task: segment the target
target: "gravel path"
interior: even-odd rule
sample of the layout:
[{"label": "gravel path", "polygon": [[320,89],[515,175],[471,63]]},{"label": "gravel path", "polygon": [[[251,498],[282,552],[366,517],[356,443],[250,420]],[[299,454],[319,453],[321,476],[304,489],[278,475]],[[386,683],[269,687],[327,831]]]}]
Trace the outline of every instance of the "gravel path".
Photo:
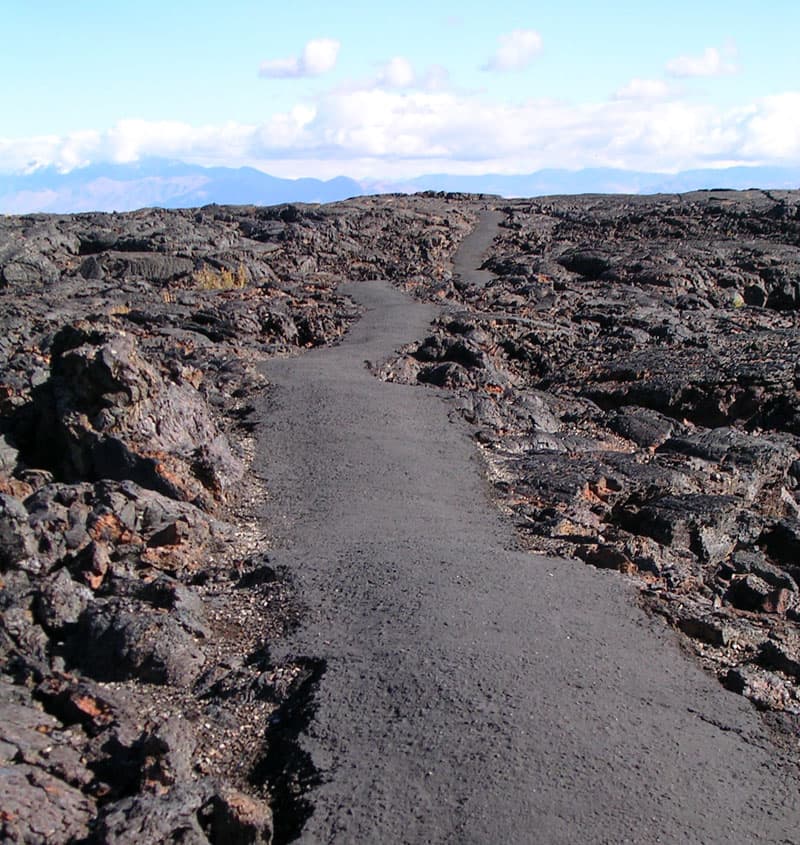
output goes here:
[{"label": "gravel path", "polygon": [[500,222],[507,216],[500,211],[487,209],[479,213],[478,223],[472,231],[461,243],[453,261],[453,271],[454,277],[478,287],[484,287],[491,282],[493,275],[490,271],[480,269],[485,255],[489,249],[498,231]]},{"label": "gravel path", "polygon": [[378,363],[403,344],[423,336],[436,312],[379,281],[344,287],[366,311],[340,346],[268,363],[267,374],[274,387],[262,402],[258,465],[273,495],[263,516],[277,536],[274,563],[290,568],[309,613],[277,657],[305,656],[324,660],[327,667],[315,694],[315,713],[301,743],[322,775],[323,783],[307,794],[313,810],[300,841],[350,843],[663,843],[800,842],[797,769],[776,756],[751,705],[702,672],[679,648],[671,632],[638,609],[622,577],[573,562],[539,557],[517,551],[513,533],[492,503],[468,432],[436,390],[387,384],[375,379],[364,362]]}]

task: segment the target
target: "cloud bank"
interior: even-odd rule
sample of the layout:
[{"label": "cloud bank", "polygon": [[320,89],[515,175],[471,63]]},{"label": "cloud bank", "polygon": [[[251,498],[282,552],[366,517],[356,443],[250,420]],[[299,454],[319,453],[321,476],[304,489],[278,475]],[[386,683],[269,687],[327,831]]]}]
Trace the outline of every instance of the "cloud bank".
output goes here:
[{"label": "cloud bank", "polygon": [[[275,114],[260,124],[229,123],[201,126],[172,121],[125,120],[107,129],[20,139],[0,138],[0,171],[17,171],[49,165],[65,171],[96,161],[130,162],[149,157],[167,157],[201,164],[256,165],[277,175],[330,177],[341,173],[356,178],[408,177],[426,172],[477,173],[524,173],[543,168],[613,167],[666,172],[698,167],[775,163],[800,163],[800,91],[789,91],[724,110],[699,101],[675,99],[656,81],[634,80],[605,102],[572,104],[553,100],[532,100],[515,103],[493,101],[479,95],[454,91],[372,86],[366,89],[333,91],[317,101]],[[404,63],[390,64],[386,83],[408,84],[412,73]]]}]

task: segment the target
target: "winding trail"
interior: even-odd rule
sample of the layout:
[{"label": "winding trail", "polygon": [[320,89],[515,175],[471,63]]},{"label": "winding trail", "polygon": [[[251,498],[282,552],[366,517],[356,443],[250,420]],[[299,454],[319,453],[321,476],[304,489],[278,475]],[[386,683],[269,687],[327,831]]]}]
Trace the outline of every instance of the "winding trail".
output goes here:
[{"label": "winding trail", "polygon": [[467,428],[455,418],[439,391],[382,383],[371,374],[364,361],[379,362],[403,344],[424,336],[436,309],[415,303],[385,282],[369,282],[343,288],[365,307],[365,314],[339,346],[268,363],[267,375],[274,386],[262,402],[258,466],[273,494],[263,516],[278,535],[273,561],[292,570],[309,615],[276,656],[313,656],[328,664],[315,696],[316,710],[302,742],[324,779],[307,797],[314,807],[300,840],[311,843],[703,843],[800,842],[797,770],[775,755],[755,713],[744,699],[724,690],[681,652],[671,632],[638,609],[623,578],[578,563],[539,557],[516,550],[513,533],[491,502]]},{"label": "winding trail", "polygon": [[461,243],[453,261],[453,273],[456,278],[469,283],[477,287],[485,287],[493,277],[490,271],[480,269],[484,258],[490,247],[497,233],[500,224],[506,217],[501,211],[486,209],[480,212],[477,224],[471,233],[467,235]]}]

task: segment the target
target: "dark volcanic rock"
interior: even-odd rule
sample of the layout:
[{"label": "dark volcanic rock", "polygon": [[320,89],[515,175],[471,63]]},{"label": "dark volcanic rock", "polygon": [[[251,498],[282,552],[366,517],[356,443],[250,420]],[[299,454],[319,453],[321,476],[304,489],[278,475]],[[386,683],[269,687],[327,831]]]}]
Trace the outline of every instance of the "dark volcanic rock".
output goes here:
[{"label": "dark volcanic rock", "polygon": [[130,797],[116,803],[102,813],[96,823],[89,841],[96,844],[133,845],[144,842],[162,843],[179,842],[188,845],[209,845],[210,841],[205,834],[198,818],[198,812],[207,799],[204,790],[190,786],[179,786],[166,795],[145,794]]},{"label": "dark volcanic rock", "polygon": [[79,840],[86,836],[96,812],[95,801],[85,790],[92,780],[92,773],[85,767],[79,743],[65,731],[59,721],[37,707],[31,699],[28,691],[0,679],[0,763],[3,773],[3,805],[0,820],[0,837],[7,842],[49,843]]},{"label": "dark volcanic rock", "polygon": [[28,514],[24,506],[14,497],[0,493],[0,566],[7,568],[16,565],[35,554],[36,546],[33,534],[28,521]]},{"label": "dark volcanic rock", "polygon": [[62,568],[45,579],[36,597],[35,614],[38,623],[47,631],[57,637],[64,637],[69,629],[77,625],[81,614],[93,598],[91,590],[73,580],[66,568]]},{"label": "dark volcanic rock", "polygon": [[38,419],[38,428],[26,454],[31,463],[48,467],[65,480],[126,479],[175,498],[203,503],[208,494],[220,496],[242,474],[241,464],[217,429],[204,398],[191,383],[179,377],[167,378],[141,356],[135,337],[124,333],[81,324],[64,328],[54,338],[50,379],[35,393],[33,412]]},{"label": "dark volcanic rock", "polygon": [[[762,643],[765,630],[777,635],[798,623],[797,583],[800,576],[800,439],[799,325],[800,193],[748,191],[645,197],[556,197],[505,202],[505,219],[484,263],[495,279],[479,287],[464,279],[444,292],[458,319],[441,318],[433,334],[381,368],[382,377],[412,383],[420,381],[456,392],[456,403],[476,431],[501,503],[512,515],[528,545],[535,550],[577,556],[593,565],[625,572],[641,581],[644,600],[688,635],[703,658],[718,669],[721,678],[761,706],[800,714],[792,661]],[[442,299],[441,286],[430,281],[424,288],[432,299]],[[482,331],[474,340],[465,335],[465,325]],[[545,411],[522,412],[534,399]],[[772,669],[752,665],[757,654]]]},{"label": "dark volcanic rock", "polygon": [[611,431],[641,447],[658,447],[669,438],[676,426],[675,421],[653,410],[633,406],[621,408],[609,417],[608,426]]},{"label": "dark volcanic rock", "polygon": [[662,545],[691,551],[705,563],[716,563],[727,558],[737,542],[739,532],[735,522],[737,501],[732,497],[701,494],[687,494],[682,496],[665,496],[646,503],[636,511],[622,510],[618,511],[617,517],[622,527],[631,533],[650,537]]},{"label": "dark volcanic rock", "polygon": [[679,628],[728,687],[790,720],[799,714],[800,516],[800,194],[751,191],[651,197],[562,197],[502,202],[505,219],[484,263],[493,280],[484,285],[453,277],[450,256],[488,200],[446,195],[364,198],[328,206],[226,207],[104,215],[6,217],[0,220],[0,649],[0,739],[8,790],[2,822],[5,838],[27,841],[102,841],[269,842],[271,808],[246,791],[255,762],[280,752],[261,747],[269,714],[290,695],[302,665],[271,666],[263,637],[278,636],[296,619],[283,579],[242,545],[249,530],[231,528],[252,481],[245,471],[252,393],[265,387],[257,365],[264,358],[337,341],[357,311],[335,291],[340,281],[385,278],[447,307],[430,334],[379,369],[383,377],[448,390],[475,433],[499,497],[529,547],[624,572],[641,584],[643,600]]},{"label": "dark volcanic rock", "polygon": [[[145,210],[133,213],[0,218],[0,698],[0,750],[4,774],[1,828],[3,841],[190,842],[269,843],[273,835],[270,803],[251,794],[251,774],[264,754],[265,728],[275,707],[292,697],[298,665],[271,666],[265,646],[295,623],[297,613],[287,581],[268,566],[270,578],[256,577],[254,506],[264,492],[245,471],[253,392],[265,388],[257,366],[264,357],[331,343],[340,337],[358,310],[335,291],[340,280],[391,277],[412,289],[433,278],[446,285],[451,252],[474,218],[473,207],[456,198],[362,199],[338,205]],[[289,780],[292,763],[281,762]]]},{"label": "dark volcanic rock", "polygon": [[75,658],[89,676],[102,680],[122,680],[135,677],[149,683],[189,685],[203,666],[204,657],[194,638],[177,619],[146,607],[112,599],[105,602],[94,602],[80,615],[78,640],[80,646]]},{"label": "dark volcanic rock", "polygon": [[4,842],[23,842],[32,845],[48,845],[55,842],[67,842],[83,839],[87,834],[95,810],[94,805],[81,791],[37,767],[24,764],[16,764],[3,772],[4,794],[2,817],[0,821],[0,833]]}]

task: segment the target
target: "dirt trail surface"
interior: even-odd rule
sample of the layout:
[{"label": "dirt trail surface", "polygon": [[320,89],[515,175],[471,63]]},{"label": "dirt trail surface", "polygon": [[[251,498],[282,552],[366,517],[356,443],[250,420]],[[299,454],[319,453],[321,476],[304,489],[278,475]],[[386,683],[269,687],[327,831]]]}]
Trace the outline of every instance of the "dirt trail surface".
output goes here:
[{"label": "dirt trail surface", "polygon": [[728,692],[684,655],[670,630],[635,607],[631,591],[619,575],[517,551],[512,531],[490,501],[466,428],[436,390],[380,382],[365,363],[379,364],[402,345],[424,335],[436,309],[417,304],[385,282],[370,282],[344,287],[366,310],[340,346],[267,363],[266,374],[273,387],[262,403],[258,466],[272,494],[264,515],[277,530],[273,563],[290,568],[309,613],[301,627],[278,648],[324,669],[310,704],[308,727],[298,740],[318,771],[321,781],[304,795],[312,811],[299,837],[304,842],[612,843],[633,842],[800,842],[797,772],[776,753],[748,701]]},{"label": "dirt trail surface", "polygon": [[465,282],[480,288],[490,283],[494,275],[491,271],[480,269],[484,259],[493,241],[499,230],[499,225],[506,215],[496,210],[483,210],[478,216],[478,223],[469,235],[462,241],[454,258],[453,271],[456,285]]}]

